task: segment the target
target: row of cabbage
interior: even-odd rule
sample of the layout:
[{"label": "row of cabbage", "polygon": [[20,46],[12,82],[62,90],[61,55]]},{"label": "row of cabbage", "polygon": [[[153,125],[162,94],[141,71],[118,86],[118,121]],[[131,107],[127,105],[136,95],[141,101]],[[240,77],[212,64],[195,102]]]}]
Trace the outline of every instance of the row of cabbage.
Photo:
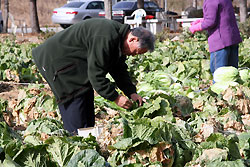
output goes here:
[{"label": "row of cabbage", "polygon": [[[147,99],[147,103],[140,107],[134,106],[131,110],[127,111],[118,107],[113,103],[97,96],[95,100],[96,115],[100,115],[105,119],[100,119],[98,123],[104,123],[104,129],[100,139],[92,136],[85,138],[77,136],[71,136],[63,129],[53,96],[48,94],[42,86],[29,87],[23,90],[17,101],[11,102],[2,101],[0,106],[1,128],[0,143],[0,160],[3,166],[70,166],[74,165],[134,167],[189,166],[250,166],[250,134],[248,130],[250,126],[249,119],[250,103],[249,99],[250,95],[249,80],[241,78],[239,70],[234,80],[239,84],[227,86],[223,91],[217,92],[211,88],[212,77],[209,71],[209,57],[207,41],[199,38],[188,38],[183,41],[170,41],[158,42],[156,49],[153,53],[147,53],[141,56],[131,57],[127,61],[130,73],[138,89],[138,93]],[[250,40],[246,38],[240,46],[240,68],[248,67],[250,62],[248,48]],[[11,127],[17,124],[25,127],[25,131],[15,130]],[[22,79],[22,73],[16,68],[16,72]],[[33,65],[30,59],[28,64]],[[11,113],[7,109],[12,108]]]},{"label": "row of cabbage", "polygon": [[39,44],[27,43],[17,43],[14,37],[14,39],[4,37],[6,38],[1,39],[0,48],[0,60],[1,58],[0,67],[0,80],[4,81],[25,82],[39,82],[43,81],[41,76],[37,71],[37,69],[33,62],[31,52],[32,48],[36,47]]}]

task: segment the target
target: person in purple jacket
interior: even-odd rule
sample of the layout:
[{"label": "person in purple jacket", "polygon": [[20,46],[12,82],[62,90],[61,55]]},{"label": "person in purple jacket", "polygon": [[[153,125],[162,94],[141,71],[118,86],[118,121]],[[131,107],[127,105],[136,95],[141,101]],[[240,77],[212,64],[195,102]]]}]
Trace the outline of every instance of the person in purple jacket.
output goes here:
[{"label": "person in purple jacket", "polygon": [[190,31],[194,34],[197,31],[208,30],[208,41],[210,56],[210,70],[212,75],[216,69],[223,66],[232,66],[238,68],[238,44],[242,41],[238,27],[234,11],[233,5],[231,0],[204,0],[203,7],[203,18],[195,21],[191,23]]}]

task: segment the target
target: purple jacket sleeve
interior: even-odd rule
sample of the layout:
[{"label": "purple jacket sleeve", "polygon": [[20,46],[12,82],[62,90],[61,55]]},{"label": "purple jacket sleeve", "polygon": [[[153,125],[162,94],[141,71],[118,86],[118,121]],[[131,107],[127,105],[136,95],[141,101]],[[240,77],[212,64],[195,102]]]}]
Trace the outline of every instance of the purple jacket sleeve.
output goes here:
[{"label": "purple jacket sleeve", "polygon": [[218,18],[217,18],[219,6],[218,1],[211,0],[214,2],[207,2],[209,3],[204,2],[203,11],[204,16],[203,14],[204,19],[201,26],[203,31],[204,30],[210,29],[216,26],[218,21]]}]

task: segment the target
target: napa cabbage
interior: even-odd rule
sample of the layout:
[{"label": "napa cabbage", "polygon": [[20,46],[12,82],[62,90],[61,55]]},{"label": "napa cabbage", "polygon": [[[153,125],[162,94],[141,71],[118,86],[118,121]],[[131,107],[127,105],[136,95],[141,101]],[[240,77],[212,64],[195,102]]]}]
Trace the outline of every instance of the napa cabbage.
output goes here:
[{"label": "napa cabbage", "polygon": [[236,82],[239,78],[239,72],[237,68],[230,66],[224,66],[226,67],[221,67],[215,70],[214,75],[214,81],[217,82]]},{"label": "napa cabbage", "polygon": [[239,70],[239,75],[242,81],[245,82],[249,82],[250,80],[250,69],[243,69]]}]

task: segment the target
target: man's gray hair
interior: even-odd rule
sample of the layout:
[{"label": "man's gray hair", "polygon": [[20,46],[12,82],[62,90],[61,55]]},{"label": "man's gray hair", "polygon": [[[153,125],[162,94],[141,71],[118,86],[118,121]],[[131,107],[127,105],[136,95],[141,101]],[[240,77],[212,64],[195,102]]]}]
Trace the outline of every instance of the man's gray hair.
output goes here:
[{"label": "man's gray hair", "polygon": [[138,37],[139,39],[139,47],[142,48],[147,48],[150,52],[154,51],[155,39],[155,37],[152,32],[143,27],[138,27],[131,30],[132,35]]}]

